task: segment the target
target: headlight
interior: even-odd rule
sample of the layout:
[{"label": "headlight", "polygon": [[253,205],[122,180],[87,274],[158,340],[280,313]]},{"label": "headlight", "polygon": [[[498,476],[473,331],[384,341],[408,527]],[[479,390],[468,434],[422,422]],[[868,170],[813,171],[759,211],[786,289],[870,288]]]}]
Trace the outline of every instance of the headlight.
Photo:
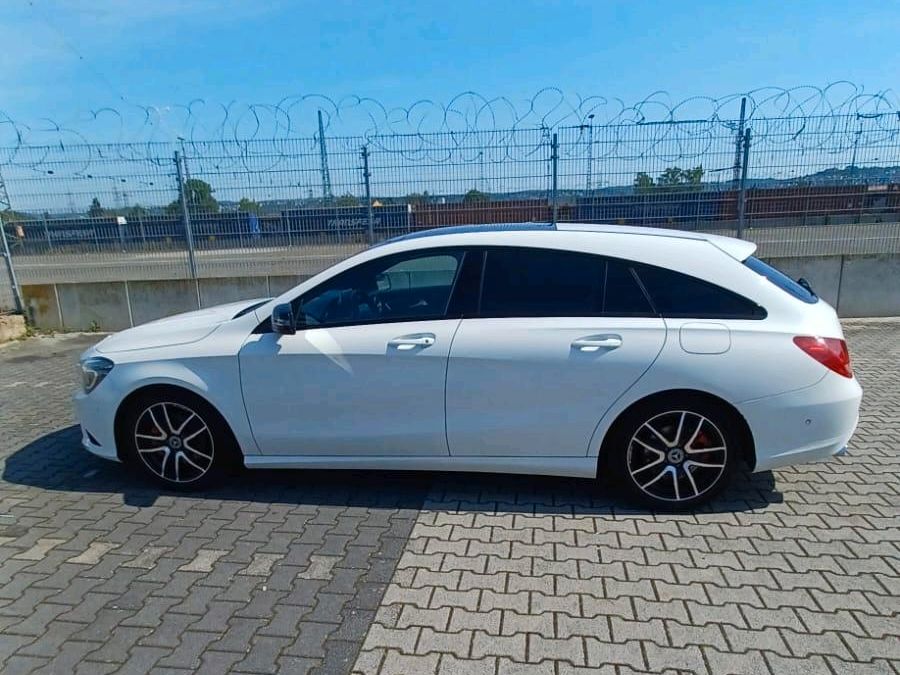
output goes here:
[{"label": "headlight", "polygon": [[82,385],[85,393],[90,393],[106,376],[112,369],[114,364],[111,360],[101,357],[91,357],[81,362],[80,367],[82,378]]}]

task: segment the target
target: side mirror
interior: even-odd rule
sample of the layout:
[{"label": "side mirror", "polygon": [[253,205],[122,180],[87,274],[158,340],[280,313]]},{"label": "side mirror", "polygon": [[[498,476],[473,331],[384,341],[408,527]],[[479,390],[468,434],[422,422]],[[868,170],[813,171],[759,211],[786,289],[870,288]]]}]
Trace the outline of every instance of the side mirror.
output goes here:
[{"label": "side mirror", "polygon": [[280,334],[293,335],[296,331],[292,307],[290,303],[275,305],[271,318],[271,326],[274,333]]}]

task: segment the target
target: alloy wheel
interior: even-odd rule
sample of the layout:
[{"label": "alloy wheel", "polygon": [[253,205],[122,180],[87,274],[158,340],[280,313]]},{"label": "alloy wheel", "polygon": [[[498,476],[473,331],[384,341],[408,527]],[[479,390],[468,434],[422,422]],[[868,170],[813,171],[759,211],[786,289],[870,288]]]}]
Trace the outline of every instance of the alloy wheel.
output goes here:
[{"label": "alloy wheel", "polygon": [[726,468],[728,453],[724,435],[710,419],[698,413],[681,410],[673,410],[656,415],[639,426],[629,442],[626,460],[630,478],[640,490],[653,499],[671,502],[682,502],[695,499],[709,490],[718,482]]},{"label": "alloy wheel", "polygon": [[135,427],[134,437],[137,453],[147,468],[156,475],[166,481],[184,484],[196,481],[203,477],[214,464],[214,444],[212,434],[207,424],[199,414],[184,404],[169,402],[158,402],[147,407],[138,417]]}]

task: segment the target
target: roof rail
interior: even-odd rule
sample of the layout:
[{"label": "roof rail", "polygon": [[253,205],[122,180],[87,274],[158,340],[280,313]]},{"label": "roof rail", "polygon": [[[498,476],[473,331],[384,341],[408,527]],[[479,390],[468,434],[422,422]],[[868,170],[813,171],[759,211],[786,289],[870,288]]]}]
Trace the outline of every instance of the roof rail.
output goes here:
[{"label": "roof rail", "polygon": [[555,225],[551,223],[524,222],[518,223],[483,224],[436,227],[392,238],[380,243],[385,244],[433,236],[485,232],[514,231],[553,231],[557,229]]}]

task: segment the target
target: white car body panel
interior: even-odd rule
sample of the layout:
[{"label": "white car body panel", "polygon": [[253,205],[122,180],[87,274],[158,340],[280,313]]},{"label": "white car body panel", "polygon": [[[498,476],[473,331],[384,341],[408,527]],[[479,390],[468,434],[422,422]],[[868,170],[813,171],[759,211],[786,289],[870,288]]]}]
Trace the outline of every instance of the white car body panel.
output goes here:
[{"label": "white car body panel", "polygon": [[[206,339],[162,347],[123,350],[119,353],[102,352],[100,347],[117,336],[110,336],[85,353],[84,357],[96,355],[113,356],[116,365],[113,372],[88,395],[80,391],[75,395],[76,413],[84,428],[100,441],[101,450],[95,454],[115,458],[115,415],[122,401],[135,390],[154,385],[172,385],[181,387],[204,398],[214,406],[228,422],[244,454],[251,455],[259,452],[252,434],[242,399],[237,353],[246,336],[258,323],[252,311],[247,316],[217,324]],[[185,327],[182,315],[155,322],[162,324],[170,321],[176,326]],[[177,332],[173,329],[169,339]]]},{"label": "white car body panel", "polygon": [[[683,389],[704,391],[731,403],[748,422],[755,444],[755,471],[827,457],[843,449],[855,427],[861,394],[857,380],[836,375],[792,344],[795,335],[843,338],[835,311],[824,302],[804,304],[739,262],[756,249],[750,242],[698,234],[613,226],[561,225],[555,230],[505,230],[458,232],[400,240],[373,247],[330,268],[239,318],[231,318],[253,300],[163,319],[109,337],[83,355],[109,357],[116,366],[92,392],[74,397],[86,448],[105,458],[116,459],[115,415],[126,396],[148,385],[176,385],[207,399],[228,421],[248,466],[491,471],[593,476],[603,440],[614,420],[632,403],[657,392]],[[524,246],[584,252],[659,266],[707,280],[757,302],[768,310],[765,320],[642,318],[454,319],[305,330],[293,335],[254,332],[277,304],[289,302],[345,269],[393,253],[448,246]],[[412,353],[391,354],[388,342],[396,336],[434,333],[435,344]],[[611,350],[574,353],[571,344],[576,338],[618,334],[623,345]]]},{"label": "white car body panel", "polygon": [[[666,335],[665,324],[660,318],[621,318],[587,317],[583,318],[497,318],[463,319],[453,344],[452,357],[447,373],[446,425],[450,452],[453,456],[586,456],[598,418],[650,368],[662,349]],[[593,346],[589,340],[579,349],[575,342],[593,337],[621,343],[618,347]]]},{"label": "white car body panel", "polygon": [[[444,380],[451,343],[460,320],[404,322],[303,330],[294,335],[252,334],[240,352],[245,404],[259,449],[265,455],[305,454],[314,456],[345,455],[448,455],[444,414]],[[388,344],[397,337],[431,335],[435,341],[430,347],[404,350]]]},{"label": "white car body panel", "polygon": [[251,300],[226,304],[180,314],[150,322],[109,336],[96,346],[98,352],[102,354],[112,354],[131,351],[187,344],[201,340],[209,335],[220,324],[233,318],[235,314],[249,305],[267,300],[263,298],[258,300]]},{"label": "white car body panel", "polygon": [[335,456],[329,457],[302,455],[287,456],[261,456],[247,457],[245,463],[248,468],[321,469],[393,470],[408,471],[448,471],[546,475],[587,478],[595,477],[597,470],[596,457],[570,457],[542,456],[524,457],[496,456],[467,456],[463,457],[439,456],[398,456],[394,455],[370,456]]}]

